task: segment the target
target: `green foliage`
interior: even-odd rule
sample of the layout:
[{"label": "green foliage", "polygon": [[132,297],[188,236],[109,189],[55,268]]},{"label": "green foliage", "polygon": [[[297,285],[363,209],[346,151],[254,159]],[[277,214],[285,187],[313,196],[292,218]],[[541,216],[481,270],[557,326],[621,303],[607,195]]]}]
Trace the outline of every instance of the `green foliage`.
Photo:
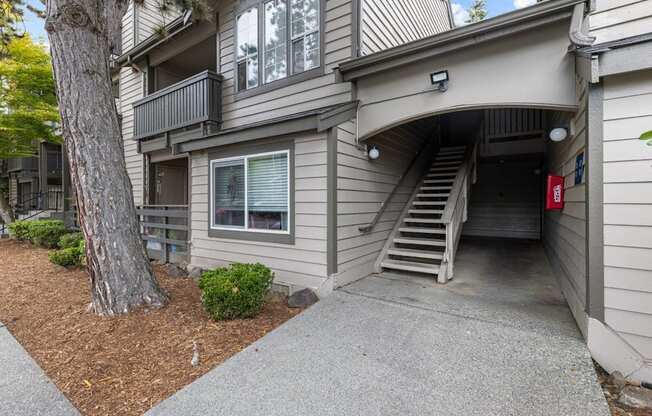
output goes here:
[{"label": "green foliage", "polygon": [[207,312],[216,320],[224,320],[240,318],[251,318],[259,313],[264,303],[264,298],[271,285],[274,275],[270,269],[261,264],[244,264],[236,263],[228,267],[220,268],[204,273],[200,279],[199,286],[202,292],[202,302]]},{"label": "green foliage", "polygon": [[640,139],[644,141],[645,141],[648,146],[652,146],[652,130],[649,131],[644,133],[640,136]]},{"label": "green foliage", "polygon": [[474,0],[468,10],[469,16],[467,23],[472,23],[479,22],[485,19],[487,15],[486,0]]},{"label": "green foliage", "polygon": [[48,248],[56,248],[62,236],[68,232],[65,227],[63,221],[57,220],[37,220],[35,221],[16,221],[9,225],[10,234],[15,238],[21,240],[28,240],[35,245]]},{"label": "green foliage", "polygon": [[[61,238],[60,243],[61,249],[49,253],[49,260],[53,263],[64,267],[81,266],[85,263],[85,243],[82,236],[79,240],[79,233],[72,233]],[[63,241],[66,236],[76,236],[75,238],[71,237]]]},{"label": "green foliage", "polygon": [[4,109],[0,114],[0,158],[32,156],[36,144],[43,141],[58,143],[62,141],[56,133],[56,128],[59,122],[59,117],[55,92],[55,87],[49,54],[43,46],[33,43],[29,35],[12,39],[7,45],[7,54],[0,62],[0,77],[3,81],[0,85],[0,108]]},{"label": "green foliage", "polygon": [[77,247],[84,242],[84,237],[83,233],[79,232],[64,234],[60,239],[57,246],[61,249],[65,249],[70,248]]},{"label": "green foliage", "polygon": [[16,239],[24,241],[29,240],[29,221],[16,221],[8,225],[9,232],[12,237]]}]

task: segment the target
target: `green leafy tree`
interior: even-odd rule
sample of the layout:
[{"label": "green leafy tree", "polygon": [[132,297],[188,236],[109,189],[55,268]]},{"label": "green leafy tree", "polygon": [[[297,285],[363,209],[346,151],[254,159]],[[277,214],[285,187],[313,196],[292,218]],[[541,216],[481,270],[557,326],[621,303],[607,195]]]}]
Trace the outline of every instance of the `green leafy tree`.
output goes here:
[{"label": "green leafy tree", "polygon": [[479,22],[485,19],[487,15],[487,9],[486,0],[474,0],[468,10],[469,16],[467,23],[472,23]]},{"label": "green leafy tree", "polygon": [[652,146],[652,130],[649,131],[644,133],[640,136],[640,139],[644,141],[645,141],[648,146]]},{"label": "green leafy tree", "polygon": [[[20,37],[14,36],[5,46],[4,53],[0,61],[0,159],[29,156],[34,153],[35,145],[43,141],[60,142],[55,129],[59,120],[54,83],[49,55],[42,45],[34,44],[28,34]],[[0,183],[0,217],[4,223],[13,222],[14,216],[8,200],[8,183]]]},{"label": "green leafy tree", "polygon": [[60,137],[55,133],[59,118],[50,58],[43,46],[33,43],[29,35],[12,39],[7,46],[7,54],[0,62],[0,121],[0,158],[20,157],[33,154],[35,144],[44,141],[60,143]]}]

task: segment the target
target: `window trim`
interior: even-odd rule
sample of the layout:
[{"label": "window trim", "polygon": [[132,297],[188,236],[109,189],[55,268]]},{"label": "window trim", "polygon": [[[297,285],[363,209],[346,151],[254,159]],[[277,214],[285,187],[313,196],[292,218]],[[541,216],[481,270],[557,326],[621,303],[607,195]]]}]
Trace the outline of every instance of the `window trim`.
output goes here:
[{"label": "window trim", "polygon": [[[233,68],[234,74],[234,101],[236,101],[253,96],[271,91],[318,77],[325,74],[325,36],[326,0],[318,0],[319,26],[318,25],[320,46],[319,55],[319,66],[296,74],[292,74],[292,58],[291,19],[290,15],[291,5],[289,0],[287,6],[288,14],[286,44],[287,66],[287,76],[267,83],[264,82],[264,54],[265,50],[264,43],[264,5],[270,0],[243,0],[238,7],[234,22],[234,48],[233,55],[235,64]],[[254,7],[259,7],[258,17],[259,71],[258,86],[249,89],[239,90],[237,80],[238,76],[237,59],[237,19],[244,13]]]},{"label": "window trim", "polygon": [[[294,140],[287,140],[282,142],[265,140],[261,142],[233,145],[226,148],[213,151],[208,154],[209,169],[208,214],[208,237],[215,238],[260,242],[267,243],[295,244],[295,205],[294,144]],[[286,153],[288,162],[288,227],[287,231],[248,229],[242,228],[214,227],[214,162],[249,158],[278,153]]]}]

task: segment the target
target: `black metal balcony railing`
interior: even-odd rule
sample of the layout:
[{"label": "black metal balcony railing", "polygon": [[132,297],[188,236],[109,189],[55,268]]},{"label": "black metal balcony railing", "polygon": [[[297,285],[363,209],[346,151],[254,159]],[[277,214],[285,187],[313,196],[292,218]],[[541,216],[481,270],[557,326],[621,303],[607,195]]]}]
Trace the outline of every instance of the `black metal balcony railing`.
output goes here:
[{"label": "black metal balcony railing", "polygon": [[150,137],[204,122],[221,122],[221,87],[222,77],[213,71],[207,70],[156,92],[134,103],[134,138],[139,139]]}]

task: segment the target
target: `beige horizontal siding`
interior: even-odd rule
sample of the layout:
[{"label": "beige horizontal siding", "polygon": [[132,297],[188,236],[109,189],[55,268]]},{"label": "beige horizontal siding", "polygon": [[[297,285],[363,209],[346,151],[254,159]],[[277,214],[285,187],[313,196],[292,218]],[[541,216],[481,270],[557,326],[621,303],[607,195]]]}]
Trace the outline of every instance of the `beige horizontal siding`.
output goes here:
[{"label": "beige horizontal siding", "polygon": [[361,13],[361,54],[367,55],[440,33],[451,28],[447,8],[447,2],[443,0],[417,0],[413,1],[389,0],[362,0]]},{"label": "beige horizontal siding", "polygon": [[220,56],[220,71],[224,78],[223,84],[223,128],[230,128],[262,121],[351,101],[351,83],[338,83],[333,68],[344,60],[352,58],[351,34],[352,30],[352,0],[326,0],[324,22],[325,28],[324,39],[324,75],[316,78],[243,99],[237,100],[235,95],[234,28],[236,5],[234,1],[225,1],[219,12],[219,28],[221,45]]},{"label": "beige horizontal siding", "polygon": [[[294,245],[214,238],[208,236],[209,187],[208,182],[208,152],[197,152],[192,154],[191,161],[192,182],[191,213],[192,245],[191,252],[191,264],[206,268],[211,268],[235,262],[259,262],[268,266],[275,272],[275,282],[283,285],[318,288],[324,283],[327,277],[326,255],[327,251],[327,200],[326,173],[327,155],[325,134],[307,133],[293,136],[295,147],[294,165],[295,169],[295,211],[292,215],[292,219],[295,223],[295,241]],[[323,169],[304,169],[318,167]]]},{"label": "beige horizontal siding", "polygon": [[596,9],[590,15],[590,30],[592,35],[596,37],[596,43],[602,43],[644,34],[649,33],[652,26],[652,8],[649,0],[641,0],[637,1],[627,0],[598,0],[596,3]]},{"label": "beige horizontal siding", "polygon": [[378,146],[382,157],[375,161],[370,161],[364,151],[355,146],[355,122],[348,122],[339,126],[337,148],[337,209],[338,239],[337,243],[338,273],[337,284],[342,285],[372,273],[373,265],[381,251],[400,213],[413,190],[418,177],[414,175],[407,177],[390,202],[380,220],[371,232],[364,234],[358,228],[371,222],[407,167],[424,143],[424,135],[408,127],[398,128],[381,134],[368,141]]},{"label": "beige horizontal siding", "polygon": [[580,110],[572,120],[576,132],[575,136],[560,143],[548,142],[548,163],[549,173],[564,176],[565,182],[565,203],[563,211],[546,211],[544,221],[544,244],[556,268],[561,271],[560,275],[562,290],[576,319],[582,328],[585,322],[584,311],[586,300],[586,231],[585,174],[580,184],[575,185],[576,161],[577,155],[585,151],[586,143],[586,124],[587,90],[586,84],[578,78],[577,83],[578,99]]},{"label": "beige horizontal siding", "polygon": [[138,153],[137,142],[132,140],[134,116],[133,109],[133,102],[143,97],[143,74],[139,72],[135,72],[130,68],[121,68],[120,75],[120,106],[122,113],[122,131],[124,143],[125,158],[127,170],[132,183],[135,203],[139,205],[143,203],[144,185],[143,162],[143,155]]},{"label": "beige horizontal siding", "polygon": [[652,72],[648,70],[621,76],[607,77],[604,82],[604,228],[605,295],[605,315],[606,323],[648,360],[652,358],[652,150],[638,139],[639,134],[652,127]]}]

